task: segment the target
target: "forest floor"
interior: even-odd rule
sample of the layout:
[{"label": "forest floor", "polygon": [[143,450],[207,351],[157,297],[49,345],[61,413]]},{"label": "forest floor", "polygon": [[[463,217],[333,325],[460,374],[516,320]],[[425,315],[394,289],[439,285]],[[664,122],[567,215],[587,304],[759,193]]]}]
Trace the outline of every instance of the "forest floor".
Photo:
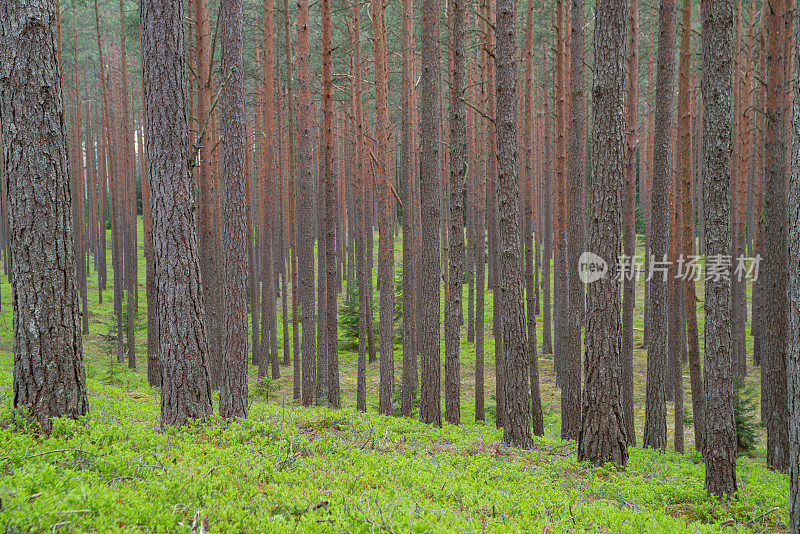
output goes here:
[{"label": "forest floor", "polygon": [[[343,409],[303,408],[292,400],[292,367],[282,367],[280,380],[258,380],[255,366],[250,368],[250,415],[246,420],[227,422],[216,419],[181,430],[158,431],[160,393],[146,383],[146,301],[144,259],[139,266],[139,315],[136,320],[138,370],[115,363],[115,327],[109,253],[109,287],[100,306],[95,271],[89,281],[90,333],[83,340],[91,412],[79,421],[57,420],[50,436],[42,435],[12,409],[13,337],[10,284],[2,276],[0,322],[0,524],[6,532],[138,531],[201,532],[604,532],[783,532],[788,522],[788,477],[765,468],[764,429],[756,425],[756,449],[738,460],[739,499],[723,503],[708,497],[704,489],[704,465],[694,447],[688,367],[684,371],[685,454],[630,448],[629,466],[623,471],[577,463],[575,442],[560,440],[560,393],[554,382],[552,356],[539,357],[545,430],[530,451],[501,446],[502,432],[494,427],[494,347],[491,335],[492,295],[486,292],[486,358],[487,422],[474,422],[474,344],[466,341],[466,324],[461,345],[461,425],[436,429],[412,419],[377,415],[378,362],[368,364],[368,413],[355,412],[357,347],[340,335],[340,363]],[[637,438],[642,441],[647,351],[641,348],[643,288],[639,284],[635,317],[635,401]],[[759,368],[750,366],[744,390],[759,392]],[[671,401],[668,416],[670,448],[675,428]],[[402,350],[395,345],[396,378],[400,377]],[[702,351],[702,283],[698,303]],[[537,317],[539,350],[541,338],[541,316]],[[398,240],[395,264],[401,263]],[[758,405],[750,419],[758,420]]]}]

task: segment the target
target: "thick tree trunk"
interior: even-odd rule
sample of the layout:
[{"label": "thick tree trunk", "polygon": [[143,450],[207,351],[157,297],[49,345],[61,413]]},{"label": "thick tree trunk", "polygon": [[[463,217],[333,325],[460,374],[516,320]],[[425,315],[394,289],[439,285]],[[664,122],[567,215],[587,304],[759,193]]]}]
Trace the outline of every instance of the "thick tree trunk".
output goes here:
[{"label": "thick tree trunk", "polygon": [[519,190],[517,176],[517,70],[515,61],[516,53],[516,0],[497,0],[496,28],[497,44],[495,51],[497,108],[496,117],[499,221],[497,270],[495,274],[502,299],[502,331],[504,380],[504,443],[526,448],[532,445],[529,391],[528,387],[529,365],[526,347],[527,343],[525,319],[524,288],[521,269],[522,259],[519,220]]},{"label": "thick tree trunk", "polygon": [[439,240],[441,188],[440,174],[441,170],[441,150],[439,124],[441,119],[439,65],[440,58],[438,1],[432,0],[422,0],[422,75],[420,83],[421,99],[421,133],[422,147],[420,171],[420,180],[422,252],[420,260],[420,290],[419,301],[421,340],[421,388],[420,421],[441,427],[440,386],[440,286],[439,277],[440,267]]},{"label": "thick tree trunk", "polygon": [[14,344],[13,403],[15,407],[27,407],[46,433],[51,429],[50,418],[65,416],[76,418],[86,413],[88,406],[86,380],[83,364],[75,259],[71,221],[71,195],[68,176],[68,159],[61,77],[58,60],[57,33],[58,27],[54,3],[42,0],[14,0],[0,3],[0,118],[3,140],[4,180],[8,187],[10,246],[13,261],[11,268]]},{"label": "thick tree trunk", "polygon": [[593,157],[592,197],[590,230],[588,248],[609,263],[608,275],[587,285],[589,309],[587,315],[585,364],[586,374],[581,429],[578,441],[578,458],[599,465],[609,461],[621,467],[626,465],[628,453],[625,420],[622,404],[620,369],[620,304],[616,257],[621,249],[620,236],[622,228],[622,194],[624,182],[625,120],[623,111],[624,99],[626,16],[626,1],[598,0],[595,11],[593,97],[593,130],[595,137]]},{"label": "thick tree trunk", "polygon": [[[706,144],[703,165],[704,172],[703,197],[705,219],[707,223],[705,238],[706,258],[729,254],[731,239],[730,203],[731,199],[732,132],[731,125],[733,17],[733,0],[703,0],[701,7],[703,46],[703,69],[701,85],[704,107],[703,131]],[[733,497],[737,490],[736,471],[737,439],[734,417],[734,394],[730,306],[730,279],[708,275],[712,272],[706,264],[705,298],[704,355],[706,427],[703,441],[706,466],[706,488],[708,492],[720,496]]]},{"label": "thick tree trunk", "polygon": [[219,413],[223,418],[246,417],[248,412],[248,391],[247,368],[248,363],[247,284],[247,259],[246,178],[245,95],[243,53],[243,22],[242,0],[228,0],[221,5],[220,36],[222,45],[221,68],[227,82],[220,101],[222,116],[226,118],[222,123],[222,171],[222,197],[224,242],[223,246],[224,284],[224,322],[226,331]]},{"label": "thick tree trunk", "polygon": [[[140,11],[144,112],[149,169],[150,196],[153,232],[153,258],[156,286],[157,306],[162,335],[160,344],[161,380],[161,426],[180,426],[195,418],[203,419],[211,415],[212,404],[203,306],[201,296],[200,269],[194,213],[194,190],[189,171],[189,137],[186,100],[187,86],[184,49],[183,6],[180,2],[162,2],[158,0],[142,0]],[[167,115],[174,120],[165,121]]]}]

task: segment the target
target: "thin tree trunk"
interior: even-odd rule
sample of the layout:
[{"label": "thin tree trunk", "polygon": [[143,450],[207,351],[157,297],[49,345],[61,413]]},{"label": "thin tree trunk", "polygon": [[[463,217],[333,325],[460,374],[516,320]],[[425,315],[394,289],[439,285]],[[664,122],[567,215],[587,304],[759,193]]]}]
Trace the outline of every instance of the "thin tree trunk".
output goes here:
[{"label": "thin tree trunk", "polygon": [[450,177],[448,232],[449,271],[445,310],[445,419],[450,423],[459,424],[461,416],[460,397],[460,329],[463,313],[463,268],[464,254],[463,207],[462,203],[464,187],[466,128],[465,82],[466,68],[465,56],[466,26],[466,6],[464,0],[454,0],[450,3],[449,24],[451,32],[450,54],[451,70],[450,99],[449,107],[450,147],[449,173]]},{"label": "thin tree trunk", "polygon": [[374,71],[376,116],[376,141],[377,163],[374,169],[377,175],[379,231],[378,280],[379,302],[380,383],[379,392],[379,413],[389,415],[393,413],[394,363],[394,335],[393,328],[394,306],[394,260],[393,233],[390,218],[391,204],[389,165],[389,102],[387,60],[386,0],[375,0],[372,5],[373,10],[372,15],[375,67]]},{"label": "thin tree trunk", "polygon": [[[652,268],[663,267],[668,255],[669,213],[669,195],[671,179],[671,150],[673,137],[676,21],[676,0],[662,0],[660,10],[660,20],[655,109],[655,129],[653,161],[651,244],[655,264]],[[667,444],[666,396],[668,369],[668,283],[666,271],[655,271],[650,283],[650,331],[648,341],[648,348],[644,446],[664,450]]]},{"label": "thin tree trunk", "polygon": [[413,403],[418,387],[417,383],[416,306],[416,279],[414,245],[414,215],[416,208],[413,192],[414,177],[417,169],[413,163],[414,157],[414,148],[412,144],[412,110],[413,89],[415,74],[414,61],[412,57],[414,42],[414,0],[403,0],[402,54],[403,60],[402,104],[402,148],[401,169],[403,180],[403,241],[402,245],[403,281],[403,360],[402,383],[401,414],[406,417],[412,417]]},{"label": "thin tree trunk", "polygon": [[544,429],[540,390],[537,348],[535,289],[533,236],[534,216],[534,147],[536,141],[533,122],[533,100],[535,95],[533,86],[534,26],[535,4],[531,1],[527,5],[526,28],[524,106],[524,151],[525,174],[524,181],[524,220],[525,286],[527,314],[527,352],[530,369],[530,383],[532,426],[533,435],[542,436]]},{"label": "thin tree trunk", "polygon": [[[682,244],[681,253],[686,261],[694,254],[694,213],[692,207],[692,129],[691,125],[692,115],[690,98],[691,86],[690,70],[691,64],[691,0],[682,0],[681,49],[680,53],[678,107],[679,111],[678,166],[680,181],[680,193],[682,229]],[[692,398],[692,405],[695,441],[695,450],[703,451],[703,435],[705,430],[704,405],[704,395],[700,364],[697,314],[696,309],[695,276],[687,276],[683,279],[684,289],[684,297],[687,331],[688,353]]]},{"label": "thin tree trunk", "polygon": [[582,0],[570,0],[571,25],[570,38],[570,97],[569,172],[569,213],[568,286],[569,290],[565,333],[567,340],[565,349],[563,366],[564,372],[561,400],[562,426],[561,433],[562,439],[577,439],[580,432],[581,422],[581,340],[582,312],[584,305],[583,282],[579,279],[578,262],[584,247],[584,233],[583,216],[585,200],[583,186],[585,174],[583,138],[583,109],[584,77],[583,73],[584,53],[584,38],[583,31],[584,17]]},{"label": "thin tree trunk", "polygon": [[[623,253],[626,260],[632,262],[635,257],[636,222],[635,218],[638,135],[637,129],[639,96],[639,0],[629,0],[629,15],[630,25],[628,49],[628,68],[626,73],[625,126],[625,175],[623,203]],[[636,274],[634,270],[624,273],[624,282],[622,321],[622,342],[620,359],[621,389],[626,434],[629,445],[636,445],[636,439],[634,415],[633,330],[635,300]]]},{"label": "thin tree trunk", "polygon": [[[774,469],[787,472],[789,468],[788,427],[786,367],[786,350],[788,321],[787,308],[787,282],[788,278],[787,245],[787,147],[786,143],[787,81],[785,52],[787,4],[786,0],[771,0],[767,12],[767,57],[766,62],[767,88],[764,209],[764,227],[768,229],[764,235],[764,259],[763,272],[764,280],[763,325],[762,382],[770,385],[762,392],[767,432],[767,464]],[[712,226],[707,214],[708,232]]]}]

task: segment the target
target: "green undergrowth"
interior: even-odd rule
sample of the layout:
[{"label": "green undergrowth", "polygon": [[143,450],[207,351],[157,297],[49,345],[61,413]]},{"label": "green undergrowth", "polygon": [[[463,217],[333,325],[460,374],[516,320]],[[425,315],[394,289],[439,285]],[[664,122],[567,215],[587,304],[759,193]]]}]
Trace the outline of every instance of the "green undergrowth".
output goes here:
[{"label": "green undergrowth", "polygon": [[574,443],[539,437],[530,451],[501,446],[501,435],[492,421],[433,428],[415,420],[320,407],[302,408],[285,398],[267,400],[252,394],[249,418],[226,423],[216,418],[181,430],[158,431],[159,398],[157,390],[148,387],[138,374],[118,369],[112,382],[99,364],[89,370],[91,413],[78,421],[56,420],[50,437],[42,435],[6,402],[0,413],[0,524],[6,532],[97,531],[200,532],[207,528],[214,532],[714,532],[730,529],[746,532],[778,532],[787,527],[788,483],[785,476],[768,471],[761,463],[747,458],[739,459],[739,500],[721,503],[707,496],[703,486],[704,467],[696,453],[681,455],[631,448],[628,468],[623,471],[577,463]]}]

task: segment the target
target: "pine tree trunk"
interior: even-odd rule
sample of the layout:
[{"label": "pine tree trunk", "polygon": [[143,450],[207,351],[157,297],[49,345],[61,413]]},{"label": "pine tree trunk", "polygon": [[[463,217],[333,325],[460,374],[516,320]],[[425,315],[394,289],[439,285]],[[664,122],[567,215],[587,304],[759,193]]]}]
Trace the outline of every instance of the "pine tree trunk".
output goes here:
[{"label": "pine tree trunk", "polygon": [[212,388],[219,389],[222,380],[224,349],[222,282],[222,259],[218,245],[220,229],[218,225],[217,200],[219,192],[216,188],[212,167],[213,149],[211,134],[212,125],[215,119],[211,110],[214,79],[211,72],[211,33],[207,0],[193,0],[195,21],[195,34],[197,62],[197,116],[201,130],[196,142],[199,159],[199,181],[198,216],[200,265],[202,274],[203,298],[205,306],[211,380]]},{"label": "pine tree trunk", "polygon": [[594,40],[593,121],[594,142],[591,210],[593,222],[590,226],[588,249],[608,262],[609,270],[606,276],[587,285],[589,310],[587,314],[585,364],[586,376],[581,427],[578,443],[578,458],[599,465],[609,461],[624,468],[627,461],[627,440],[622,402],[620,370],[620,300],[616,258],[621,248],[620,238],[622,227],[625,137],[624,94],[626,23],[626,1],[600,0],[596,3]]},{"label": "pine tree trunk", "polygon": [[[663,267],[668,255],[669,219],[669,195],[671,179],[671,151],[674,126],[674,99],[676,22],[676,0],[661,0],[659,39],[657,63],[653,165],[651,209],[652,216],[651,231],[652,261],[657,262],[652,268]],[[668,368],[668,281],[666,272],[656,271],[650,282],[650,328],[648,344],[645,427],[643,441],[643,446],[664,450],[667,444],[666,399]]]},{"label": "pine tree trunk", "polygon": [[372,7],[372,15],[375,67],[374,71],[376,116],[376,148],[377,162],[375,168],[377,179],[379,231],[378,278],[379,304],[380,381],[379,390],[379,413],[389,415],[393,413],[394,362],[394,333],[393,329],[394,307],[394,260],[393,233],[390,219],[391,207],[389,152],[389,94],[388,89],[386,0],[374,0]]},{"label": "pine tree trunk", "polygon": [[[543,184],[541,195],[543,199],[543,218],[542,239],[543,246],[542,259],[542,273],[541,277],[543,306],[542,317],[543,326],[542,349],[543,354],[553,354],[552,340],[551,301],[551,267],[553,240],[553,214],[552,153],[551,134],[552,118],[550,114],[550,96],[545,88],[543,95],[544,107],[544,136],[543,147],[544,151]],[[542,79],[546,80],[547,66],[547,53],[546,38],[542,40]]]},{"label": "pine tree trunk", "polygon": [[[187,86],[184,46],[183,4],[154,0],[142,0],[140,11],[144,114],[149,165],[149,178],[155,276],[158,316],[163,336],[159,345],[161,368],[161,426],[183,426],[191,419],[203,419],[211,416],[212,406],[203,306],[201,297],[200,269],[194,213],[194,190],[189,170],[189,137],[186,100]],[[168,115],[176,120],[164,121],[163,117]]]},{"label": "pine tree trunk", "polygon": [[[682,230],[682,246],[680,251],[686,261],[694,254],[694,212],[692,208],[692,115],[690,99],[691,85],[690,73],[691,59],[691,0],[682,0],[682,20],[678,102],[679,116],[678,157],[678,168],[680,180],[679,189],[680,193]],[[704,417],[704,396],[700,364],[697,314],[696,307],[695,279],[691,275],[683,279],[684,289],[683,293],[687,328],[688,356],[691,384],[695,447],[697,451],[703,451]]]},{"label": "pine tree trunk", "polygon": [[495,274],[502,299],[502,354],[505,377],[504,386],[504,442],[509,445],[526,448],[532,445],[530,421],[529,372],[525,318],[524,289],[521,269],[522,253],[520,249],[519,204],[519,190],[517,176],[517,72],[515,60],[516,52],[516,0],[497,0],[496,30],[497,44],[495,52],[497,102],[496,111],[498,190],[498,261]]},{"label": "pine tree trunk", "polygon": [[[789,265],[796,267],[789,270],[788,294],[790,323],[787,356],[786,360],[789,426],[790,517],[789,524],[789,534],[800,534],[800,271],[796,268],[800,263],[800,79],[796,76],[793,82],[792,162],[789,186],[789,204],[790,208],[789,229]],[[794,65],[795,73],[800,72],[800,10],[794,9],[795,36]]]},{"label": "pine tree trunk", "polygon": [[422,251],[420,262],[420,288],[419,301],[421,340],[421,387],[420,422],[441,426],[440,389],[440,285],[439,278],[440,268],[439,243],[441,184],[439,177],[441,169],[441,150],[439,124],[441,120],[439,66],[440,59],[438,2],[434,0],[422,0],[422,75],[420,83],[421,101],[421,122],[420,126],[422,145],[420,172],[421,225]]},{"label": "pine tree trunk", "polygon": [[461,416],[460,397],[460,327],[462,323],[463,307],[463,268],[464,254],[463,207],[462,203],[464,187],[466,128],[465,82],[466,68],[465,55],[466,25],[466,6],[464,0],[453,0],[450,5],[449,26],[452,33],[450,47],[451,78],[449,111],[450,149],[449,174],[450,178],[448,230],[449,248],[449,260],[448,289],[445,308],[445,419],[450,423],[459,424]]},{"label": "pine tree trunk", "polygon": [[248,412],[248,391],[247,368],[248,363],[247,286],[247,259],[246,176],[246,131],[244,71],[243,56],[243,22],[242,0],[228,0],[221,5],[220,36],[222,46],[221,69],[227,83],[220,99],[221,115],[226,118],[222,121],[222,180],[224,288],[224,322],[226,331],[219,413],[222,418],[246,417]]},{"label": "pine tree trunk", "polygon": [[[625,174],[623,204],[623,256],[632,262],[635,256],[636,226],[636,189],[638,134],[637,130],[639,95],[639,0],[629,0],[629,15],[630,25],[628,51],[628,68],[626,74],[625,123],[625,151],[624,170]],[[634,413],[633,335],[633,324],[635,303],[636,271],[625,273],[623,284],[622,341],[620,360],[620,372],[622,401],[626,434],[629,445],[636,445]]]},{"label": "pine tree trunk", "polygon": [[[706,223],[705,246],[707,258],[729,253],[731,240],[730,204],[731,200],[732,131],[731,118],[732,82],[733,0],[702,0],[701,13],[703,36],[703,68],[701,88],[703,94],[704,116],[703,129],[706,142],[703,165],[703,203]],[[730,295],[730,280],[723,277],[709,277],[709,265],[706,269],[705,294],[704,357],[706,427],[703,441],[706,466],[706,488],[709,493],[719,496],[733,497],[737,489],[736,472],[737,443],[734,416],[734,385],[731,336]]]},{"label": "pine tree trunk", "polygon": [[418,387],[417,381],[416,308],[416,279],[414,245],[415,234],[414,221],[416,206],[413,193],[414,176],[417,170],[414,164],[414,149],[412,145],[412,111],[413,87],[415,76],[415,67],[413,58],[414,34],[414,0],[403,0],[402,6],[403,12],[402,43],[403,70],[402,93],[402,146],[401,171],[403,179],[403,242],[402,246],[403,282],[403,357],[401,415],[411,418],[413,409],[413,400],[416,396]]},{"label": "pine tree trunk", "polygon": [[[59,30],[54,3],[39,0],[16,0],[0,3],[0,122],[2,126],[5,171],[3,176],[8,188],[10,247],[13,260],[11,270],[14,341],[13,406],[29,408],[42,430],[49,433],[53,417],[66,416],[76,418],[86,413],[88,408],[86,380],[83,364],[73,232],[71,225],[71,192],[68,185],[68,159],[62,86],[58,57],[57,36]],[[54,200],[42,204],[44,198]]]},{"label": "pine tree trunk", "polygon": [[332,407],[339,408],[341,404],[339,378],[337,307],[337,295],[339,268],[336,256],[336,231],[335,227],[337,191],[336,186],[336,174],[334,170],[333,94],[331,28],[331,0],[323,0],[321,5],[322,21],[322,53],[323,57],[322,68],[323,126],[324,145],[323,152],[325,174],[324,175],[325,210],[324,227],[324,248],[326,272],[319,275],[326,277],[326,297],[327,383],[328,401]]},{"label": "pine tree trunk", "polygon": [[[787,472],[789,467],[787,395],[786,368],[786,348],[788,320],[787,297],[788,264],[787,259],[787,148],[786,142],[787,84],[785,49],[787,5],[786,0],[772,0],[767,11],[767,57],[766,62],[767,86],[766,132],[765,154],[764,225],[768,230],[764,235],[764,258],[762,275],[764,279],[763,324],[762,382],[770,385],[764,391],[763,403],[767,432],[767,464],[774,469]],[[709,233],[712,225],[707,216]]]},{"label": "pine tree trunk", "polygon": [[562,439],[577,439],[580,431],[581,421],[581,331],[582,321],[581,317],[584,304],[583,284],[579,278],[578,262],[584,248],[584,233],[583,216],[585,200],[583,186],[585,173],[583,139],[583,102],[584,84],[583,65],[584,61],[583,4],[582,0],[570,0],[571,23],[570,40],[570,75],[569,194],[569,216],[568,285],[569,289],[566,324],[567,342],[564,353],[564,368],[563,387],[561,397],[562,428],[561,433]]},{"label": "pine tree trunk", "polygon": [[527,8],[526,29],[524,103],[524,146],[524,174],[524,223],[525,285],[528,339],[526,348],[530,369],[530,383],[532,426],[533,435],[542,436],[544,429],[539,380],[537,345],[535,291],[533,232],[534,228],[534,195],[533,190],[535,186],[534,169],[534,145],[536,141],[533,122],[534,76],[533,70],[534,44],[534,21],[535,11],[533,2],[529,2]]}]

